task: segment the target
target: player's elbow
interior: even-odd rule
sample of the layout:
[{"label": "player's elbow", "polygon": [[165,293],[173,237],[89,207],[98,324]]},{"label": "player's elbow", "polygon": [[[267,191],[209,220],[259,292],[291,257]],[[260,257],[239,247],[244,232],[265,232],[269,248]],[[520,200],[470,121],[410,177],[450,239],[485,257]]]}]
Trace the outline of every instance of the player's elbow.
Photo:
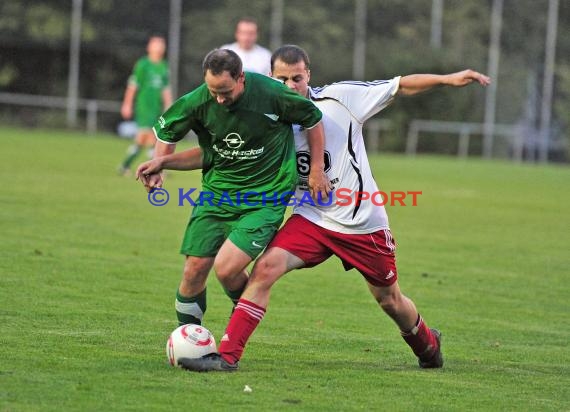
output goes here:
[{"label": "player's elbow", "polygon": [[420,90],[408,87],[403,86],[405,87],[400,86],[398,90],[397,94],[403,96],[411,96],[419,93],[421,91]]}]

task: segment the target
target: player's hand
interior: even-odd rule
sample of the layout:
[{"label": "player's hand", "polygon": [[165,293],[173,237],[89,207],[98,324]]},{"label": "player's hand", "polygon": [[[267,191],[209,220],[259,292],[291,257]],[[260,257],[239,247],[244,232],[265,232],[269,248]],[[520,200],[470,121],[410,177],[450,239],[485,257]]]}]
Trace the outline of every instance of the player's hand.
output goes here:
[{"label": "player's hand", "polygon": [[[309,191],[313,199],[317,201],[324,200],[328,199],[328,197],[332,189],[329,178],[323,170],[318,168],[314,169],[316,170],[311,169],[308,180]],[[320,192],[320,198],[318,197]]]},{"label": "player's hand", "polygon": [[[162,173],[151,173],[153,174],[141,175],[140,180],[147,192],[151,192],[153,190],[157,188],[162,188],[164,181],[164,177]],[[139,180],[138,176],[136,180]]]},{"label": "player's hand", "polygon": [[488,86],[491,82],[490,77],[470,69],[468,69],[460,72],[454,73],[448,75],[448,84],[452,86],[458,87],[462,87],[467,85],[475,81],[484,86]]},{"label": "player's hand", "polygon": [[127,104],[123,104],[121,107],[121,116],[126,120],[131,119],[132,115],[132,106]]},{"label": "player's hand", "polygon": [[147,184],[143,183],[147,192],[151,192],[153,190],[157,188],[161,188],[163,186],[164,180],[164,174],[162,173],[155,173],[145,176],[146,182],[146,183]]},{"label": "player's hand", "polygon": [[141,182],[145,187],[148,193],[155,188],[161,188],[165,177],[161,174],[162,168],[162,164],[161,160],[157,158],[158,159],[153,159],[143,163],[137,168],[136,173],[136,179],[141,181]]}]

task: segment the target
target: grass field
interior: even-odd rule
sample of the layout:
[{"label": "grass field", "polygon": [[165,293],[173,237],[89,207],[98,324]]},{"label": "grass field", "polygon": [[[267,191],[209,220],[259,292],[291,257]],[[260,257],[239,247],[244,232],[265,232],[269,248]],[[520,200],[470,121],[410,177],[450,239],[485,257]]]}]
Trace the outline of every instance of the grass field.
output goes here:
[{"label": "grass field", "polygon": [[[4,129],[0,134],[3,142],[1,172],[4,188],[0,193],[0,411],[99,410],[418,410],[570,410],[570,167],[516,166],[508,163],[435,157],[408,158],[389,154],[370,158],[382,190],[423,190],[417,207],[388,207],[392,230],[398,242],[398,264],[402,290],[413,298],[430,326],[443,330],[444,370],[419,370],[412,354],[398,334],[397,328],[377,307],[357,272],[344,272],[336,257],[317,268],[292,272],[275,286],[267,316],[251,339],[238,374],[193,374],[168,366],[164,348],[168,334],[176,326],[173,303],[183,261],[177,250],[190,210],[184,206],[151,207],[140,184],[114,174],[128,143],[108,136],[88,137],[76,133]],[[209,284],[209,305],[204,324],[220,339],[232,306],[212,275]],[[166,189],[196,187],[200,173],[171,173]],[[242,392],[246,384],[254,391]]]}]

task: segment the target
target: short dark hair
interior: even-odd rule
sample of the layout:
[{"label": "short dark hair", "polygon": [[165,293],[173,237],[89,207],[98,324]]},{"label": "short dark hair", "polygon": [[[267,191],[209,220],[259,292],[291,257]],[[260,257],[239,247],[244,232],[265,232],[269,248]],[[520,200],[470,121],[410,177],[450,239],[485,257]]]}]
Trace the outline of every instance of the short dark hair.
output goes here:
[{"label": "short dark hair", "polygon": [[310,63],[309,57],[305,50],[300,47],[296,45],[284,45],[275,50],[271,57],[271,69],[273,70],[275,61],[280,60],[289,65],[295,64],[301,61],[305,63],[306,68],[309,69]]},{"label": "short dark hair", "polygon": [[227,49],[214,49],[208,53],[204,59],[202,67],[203,69],[203,75],[205,76],[208,70],[214,75],[219,75],[226,71],[228,71],[232,78],[236,79],[242,74],[242,62],[238,55],[234,51]]},{"label": "short dark hair", "polygon": [[242,23],[247,23],[256,24],[254,25],[258,26],[257,20],[255,18],[248,16],[240,18],[237,22],[236,24],[236,28],[238,24],[244,22]]}]

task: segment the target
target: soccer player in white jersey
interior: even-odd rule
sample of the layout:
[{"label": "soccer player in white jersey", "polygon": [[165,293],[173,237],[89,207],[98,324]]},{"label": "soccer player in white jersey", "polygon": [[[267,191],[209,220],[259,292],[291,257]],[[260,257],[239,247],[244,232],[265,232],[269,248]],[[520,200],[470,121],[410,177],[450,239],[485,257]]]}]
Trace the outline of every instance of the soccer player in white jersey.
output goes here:
[{"label": "soccer player in white jersey", "polygon": [[[305,51],[297,46],[287,45],[274,52],[271,61],[273,77],[281,80],[297,92],[312,99],[322,112],[325,131],[325,169],[335,189],[350,189],[353,195],[351,206],[337,206],[334,198],[329,202],[306,202],[294,208],[293,215],[279,231],[255,265],[247,286],[234,311],[221,342],[218,353],[194,360],[184,359],[181,366],[194,371],[235,371],[247,341],[263,317],[269,300],[271,286],[283,275],[294,269],[318,265],[334,254],[340,258],[346,270],[356,268],[364,277],[372,294],[382,308],[397,324],[403,338],[418,358],[421,368],[439,368],[443,366],[439,331],[428,328],[412,301],[401,293],[397,280],[398,276],[395,261],[395,241],[391,234],[385,209],[368,201],[357,201],[355,192],[377,192],[378,188],[373,178],[365,151],[362,130],[365,121],[389,105],[396,95],[413,95],[440,85],[462,87],[475,81],[488,86],[490,78],[472,70],[444,75],[419,74],[372,82],[346,81],[319,88],[309,88],[309,59]],[[308,149],[305,132],[297,128],[295,136],[300,182],[296,195],[298,200],[302,196],[308,172]]]},{"label": "soccer player in white jersey", "polygon": [[270,73],[271,68],[270,64],[271,56],[271,52],[267,49],[257,44],[258,32],[258,25],[255,19],[248,17],[244,17],[239,20],[236,26],[235,35],[236,42],[221,46],[222,49],[229,49],[237,53],[242,61],[244,71],[254,72],[266,75]]}]

